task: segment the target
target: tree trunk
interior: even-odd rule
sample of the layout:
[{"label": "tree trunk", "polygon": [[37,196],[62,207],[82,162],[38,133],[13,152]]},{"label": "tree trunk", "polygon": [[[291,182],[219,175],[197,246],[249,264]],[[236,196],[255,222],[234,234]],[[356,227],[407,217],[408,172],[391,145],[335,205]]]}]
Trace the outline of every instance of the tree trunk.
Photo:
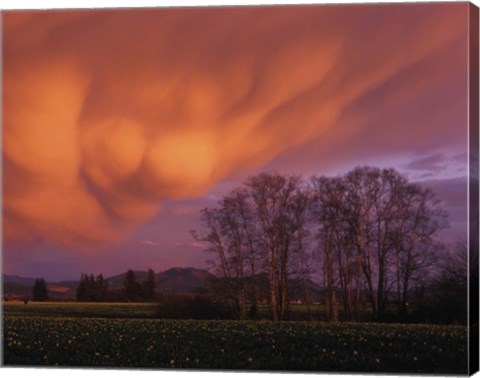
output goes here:
[{"label": "tree trunk", "polygon": [[270,302],[271,302],[273,321],[279,321],[278,310],[278,306],[277,295],[278,291],[277,284],[277,271],[275,253],[274,249],[271,249],[270,254],[270,272],[269,276],[270,280]]}]

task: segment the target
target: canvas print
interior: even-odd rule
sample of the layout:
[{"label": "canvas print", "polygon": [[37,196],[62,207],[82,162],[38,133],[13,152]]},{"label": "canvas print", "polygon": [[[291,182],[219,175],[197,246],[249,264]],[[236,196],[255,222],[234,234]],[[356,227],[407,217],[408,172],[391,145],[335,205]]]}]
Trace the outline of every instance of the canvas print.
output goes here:
[{"label": "canvas print", "polygon": [[6,11],[2,13],[2,364],[8,367],[182,369],[465,375],[478,371],[478,8],[467,2],[322,5]]}]

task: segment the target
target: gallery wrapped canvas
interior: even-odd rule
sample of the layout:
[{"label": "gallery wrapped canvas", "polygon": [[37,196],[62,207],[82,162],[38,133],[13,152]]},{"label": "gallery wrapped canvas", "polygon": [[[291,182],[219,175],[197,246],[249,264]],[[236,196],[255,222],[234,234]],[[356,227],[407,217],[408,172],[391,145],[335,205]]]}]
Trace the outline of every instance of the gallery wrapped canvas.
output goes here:
[{"label": "gallery wrapped canvas", "polygon": [[478,98],[478,7],[468,2],[205,7],[168,7],[127,9],[11,10],[2,12],[2,364],[7,367],[47,367],[135,369],[167,369],[467,375],[478,371],[479,264]]}]

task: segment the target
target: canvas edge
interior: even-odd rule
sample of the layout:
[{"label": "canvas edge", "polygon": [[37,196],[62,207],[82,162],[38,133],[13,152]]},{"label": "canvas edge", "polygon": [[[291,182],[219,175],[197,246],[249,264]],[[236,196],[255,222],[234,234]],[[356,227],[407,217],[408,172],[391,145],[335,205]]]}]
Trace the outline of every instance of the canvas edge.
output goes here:
[{"label": "canvas edge", "polygon": [[471,2],[469,8],[468,20],[469,26],[469,46],[468,73],[469,77],[468,90],[468,119],[469,177],[468,193],[469,207],[469,213],[468,220],[469,228],[468,232],[469,238],[469,259],[468,312],[468,354],[468,374],[472,375],[479,370],[479,288],[478,273],[472,269],[471,262],[479,259],[479,8]]}]

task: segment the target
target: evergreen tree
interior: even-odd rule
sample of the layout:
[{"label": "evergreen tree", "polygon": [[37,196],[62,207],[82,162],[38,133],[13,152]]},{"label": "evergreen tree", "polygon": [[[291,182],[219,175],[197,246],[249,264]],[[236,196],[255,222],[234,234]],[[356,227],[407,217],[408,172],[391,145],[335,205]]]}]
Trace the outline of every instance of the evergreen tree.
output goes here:
[{"label": "evergreen tree", "polygon": [[123,290],[127,300],[131,301],[135,301],[139,299],[140,291],[140,286],[136,280],[135,274],[132,270],[128,270],[125,278],[123,284],[124,289]]},{"label": "evergreen tree", "polygon": [[46,283],[44,279],[40,278],[35,280],[32,290],[32,300],[35,301],[44,301],[48,300],[48,291]]},{"label": "evergreen tree", "polygon": [[95,301],[96,299],[96,290],[95,279],[93,274],[89,274],[91,275],[88,277],[87,294],[88,292],[87,296],[89,301]]},{"label": "evergreen tree", "polygon": [[105,300],[105,296],[106,298],[108,284],[107,283],[104,279],[102,274],[101,273],[98,277],[97,275],[96,284],[96,296],[97,300],[101,301]]},{"label": "evergreen tree", "polygon": [[153,270],[149,269],[147,278],[143,286],[143,291],[144,299],[147,301],[151,301],[155,299],[156,291],[155,274]]},{"label": "evergreen tree", "polygon": [[87,286],[86,275],[85,276],[82,272],[79,284],[77,288],[77,300],[80,301],[87,301],[87,294],[88,290]]},{"label": "evergreen tree", "polygon": [[95,278],[93,274],[89,275],[82,273],[79,284],[77,288],[77,301],[105,301],[107,294],[107,283],[101,274]]}]

